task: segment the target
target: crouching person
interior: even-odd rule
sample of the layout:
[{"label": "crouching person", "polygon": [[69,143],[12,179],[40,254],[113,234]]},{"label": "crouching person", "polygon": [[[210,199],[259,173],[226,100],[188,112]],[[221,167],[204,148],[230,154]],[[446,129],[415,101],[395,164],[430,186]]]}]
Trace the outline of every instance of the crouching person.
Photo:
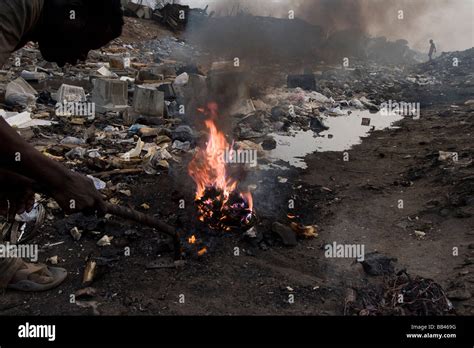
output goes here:
[{"label": "crouching person", "polygon": [[[86,60],[90,50],[100,48],[112,40],[120,36],[124,22],[120,0],[9,0],[0,2],[0,68],[5,64],[10,55],[30,41],[37,42],[44,59],[62,66],[68,63],[75,64],[80,60]],[[26,142],[0,116],[0,214],[11,220],[16,214],[30,210],[34,202],[34,187],[41,187],[43,192],[54,198],[66,213],[104,213],[104,202],[90,179],[72,171],[45,157]],[[63,269],[28,263],[19,258],[0,258],[0,287],[26,291],[42,291],[51,289],[62,283],[68,273]],[[16,161],[18,154],[21,154],[21,161]],[[72,210],[70,201],[75,201]]]}]

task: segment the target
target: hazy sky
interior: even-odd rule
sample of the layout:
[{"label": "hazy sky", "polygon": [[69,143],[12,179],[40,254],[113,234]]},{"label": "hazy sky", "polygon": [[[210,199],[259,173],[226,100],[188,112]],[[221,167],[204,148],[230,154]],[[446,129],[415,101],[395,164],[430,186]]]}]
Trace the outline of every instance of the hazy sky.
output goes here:
[{"label": "hazy sky", "polygon": [[[405,39],[409,41],[411,46],[420,50],[427,49],[429,39],[433,38],[441,50],[449,51],[454,50],[463,50],[474,46],[474,0],[330,0],[181,0],[181,3],[196,7],[210,6],[210,10],[215,10],[223,14],[227,13],[234,7],[238,5],[242,8],[248,10],[257,15],[286,16],[289,10],[294,10],[297,17],[303,18],[317,24],[321,24],[330,16],[340,24],[347,18],[351,22],[353,16],[359,16],[363,19],[365,27],[369,34],[375,36],[386,36],[391,39]],[[330,1],[342,3],[343,8],[335,10],[332,8],[333,13],[329,14],[324,11],[320,11],[322,6],[326,9],[333,6]],[[357,2],[358,13],[351,13],[346,3]],[[399,9],[404,11],[404,20],[400,21],[397,17]],[[341,21],[338,17],[341,12]],[[346,13],[342,14],[345,9]]]}]

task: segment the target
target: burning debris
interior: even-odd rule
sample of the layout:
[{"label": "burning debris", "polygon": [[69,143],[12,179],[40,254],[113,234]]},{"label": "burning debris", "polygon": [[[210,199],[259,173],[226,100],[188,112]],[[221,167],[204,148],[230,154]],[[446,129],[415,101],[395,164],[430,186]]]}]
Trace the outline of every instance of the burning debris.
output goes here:
[{"label": "burning debris", "polygon": [[[247,210],[248,214],[252,214],[253,208],[252,194],[248,193],[240,194],[235,192],[239,183],[229,175],[228,166],[225,160],[224,154],[229,152],[232,148],[227,141],[224,134],[217,129],[215,122],[219,116],[217,103],[210,103],[207,110],[203,109],[199,110],[210,117],[210,118],[204,122],[209,132],[209,137],[205,148],[198,149],[194,157],[189,166],[189,174],[193,179],[197,186],[196,193],[196,200],[199,206],[205,209],[200,211],[201,216],[199,220],[214,219],[218,218],[212,213],[216,209],[224,213],[234,209],[239,210]],[[210,210],[206,209],[204,205],[209,205]]]},{"label": "burning debris", "polygon": [[[206,146],[198,149],[188,167],[189,173],[196,185],[195,203],[197,211],[197,217],[199,221],[197,229],[205,231],[209,229],[216,233],[234,232],[244,233],[256,224],[256,216],[254,211],[252,194],[248,192],[238,192],[239,182],[230,175],[227,163],[224,156],[232,147],[227,141],[225,135],[217,129],[215,122],[219,116],[217,103],[210,103],[207,108],[198,110],[208,117],[205,124],[209,133]],[[188,238],[188,244],[196,245],[196,238],[194,234]],[[198,254],[204,254],[204,250],[199,250]]]}]

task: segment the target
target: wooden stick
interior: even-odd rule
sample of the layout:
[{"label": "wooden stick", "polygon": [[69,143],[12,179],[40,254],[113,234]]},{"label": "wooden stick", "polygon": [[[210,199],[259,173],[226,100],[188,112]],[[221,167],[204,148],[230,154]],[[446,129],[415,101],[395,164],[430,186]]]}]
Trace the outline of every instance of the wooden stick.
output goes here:
[{"label": "wooden stick", "polygon": [[122,206],[114,205],[106,202],[106,209],[107,213],[126,219],[131,220],[136,222],[150,227],[155,228],[168,235],[173,237],[177,236],[176,230],[171,226],[166,223],[155,218],[132,209],[127,208]]}]

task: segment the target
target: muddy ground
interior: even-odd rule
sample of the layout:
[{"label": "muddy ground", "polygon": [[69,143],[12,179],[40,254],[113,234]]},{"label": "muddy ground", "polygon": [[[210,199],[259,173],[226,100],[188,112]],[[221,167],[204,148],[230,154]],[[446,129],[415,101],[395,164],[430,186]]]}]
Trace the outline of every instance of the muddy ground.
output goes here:
[{"label": "muddy ground", "polygon": [[[473,288],[474,229],[472,175],[472,137],[474,121],[471,108],[459,100],[454,108],[450,102],[436,103],[436,97],[431,105],[422,109],[420,120],[404,119],[397,124],[398,128],[375,132],[368,138],[348,152],[348,162],[340,152],[315,153],[305,158],[308,168],[250,174],[246,181],[257,185],[255,205],[260,217],[259,232],[263,242],[257,243],[237,235],[222,235],[208,255],[199,259],[188,259],[176,266],[171,243],[156,231],[115,218],[105,219],[66,218],[59,213],[42,227],[41,233],[33,242],[43,246],[60,242],[64,244],[41,249],[40,262],[58,254],[61,267],[68,269],[69,277],[60,288],[46,293],[28,294],[9,291],[0,296],[0,315],[319,315],[344,315],[347,290],[353,288],[362,296],[365,285],[380,282],[381,278],[367,275],[359,264],[352,259],[327,259],[323,248],[326,243],[364,244],[366,253],[375,251],[397,259],[395,270],[406,269],[409,274],[432,279],[443,287],[447,293],[454,291],[462,293],[463,301],[453,301],[456,315],[474,315]],[[122,203],[138,209],[145,202],[151,207],[146,213],[155,215],[173,224],[192,207],[193,185],[186,173],[186,159],[179,165],[173,166],[169,173],[151,177],[145,174],[111,178],[113,183],[127,182],[133,189],[133,197],[121,197]],[[295,214],[302,223],[319,225],[319,237],[309,240],[300,240],[296,247],[286,247],[270,231],[271,222],[289,223],[287,213]],[[100,257],[104,274],[91,285],[97,292],[92,298],[71,303],[71,295],[83,288],[82,279],[86,259],[91,256]],[[459,163],[437,161],[439,150],[459,152]],[[78,224],[87,231],[79,242],[72,240],[68,230]],[[96,242],[104,233],[114,237],[113,246],[98,249]],[[182,198],[186,201],[188,210],[180,211],[179,202]],[[127,30],[124,41],[133,40],[135,33]],[[295,199],[296,209],[288,210],[288,199]],[[278,176],[288,178],[287,183],[279,183]],[[421,239],[414,231],[422,231],[427,234]],[[131,252],[130,257],[123,254],[128,246]],[[453,248],[459,248],[458,256],[453,256]],[[289,295],[294,295],[294,303],[289,303]],[[240,256],[235,256],[235,248],[239,248]],[[411,91],[416,101],[417,91]],[[403,199],[403,209],[398,208]]]}]

